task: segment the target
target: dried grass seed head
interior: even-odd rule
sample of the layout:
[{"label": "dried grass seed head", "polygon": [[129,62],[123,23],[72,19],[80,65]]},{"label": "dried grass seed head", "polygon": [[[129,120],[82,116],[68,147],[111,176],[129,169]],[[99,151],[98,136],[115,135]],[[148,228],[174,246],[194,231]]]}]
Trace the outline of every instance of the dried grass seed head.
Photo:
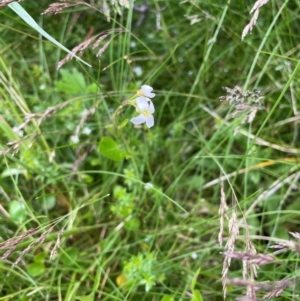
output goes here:
[{"label": "dried grass seed head", "polygon": [[72,6],[75,6],[76,4],[68,2],[59,3],[55,2],[55,3],[50,4],[48,8],[42,13],[42,15],[47,14],[57,14],[61,12],[65,9]]},{"label": "dried grass seed head", "polygon": [[[63,59],[58,63],[58,65],[57,69],[61,68],[62,66],[70,60],[76,55],[80,57],[82,56],[83,52],[89,48],[93,50],[99,46],[101,42],[107,38],[112,34],[118,34],[124,32],[124,30],[119,28],[110,31],[106,31],[96,35],[81,43],[72,49],[72,53],[70,53]],[[110,40],[103,45],[99,50],[95,56],[100,57],[105,51],[108,47],[112,40],[111,38]]]},{"label": "dried grass seed head", "polygon": [[3,0],[1,1],[0,2],[0,8],[3,7],[4,7],[13,2],[20,2],[25,0]]}]

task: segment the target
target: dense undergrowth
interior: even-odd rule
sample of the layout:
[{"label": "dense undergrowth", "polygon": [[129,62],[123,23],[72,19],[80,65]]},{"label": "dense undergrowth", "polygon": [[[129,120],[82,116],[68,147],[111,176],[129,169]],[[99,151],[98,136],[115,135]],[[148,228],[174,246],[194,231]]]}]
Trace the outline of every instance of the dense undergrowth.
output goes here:
[{"label": "dense undergrowth", "polygon": [[[257,23],[241,42],[241,33],[252,17],[249,13],[255,1],[136,1],[127,8],[126,1],[86,1],[89,5],[73,5],[56,14],[42,14],[54,1],[26,1],[19,3],[45,31],[70,50],[97,34],[101,34],[98,49],[85,49],[82,58],[91,68],[74,59],[58,64],[67,54],[55,46],[28,25],[7,6],[0,8],[0,203],[1,217],[0,230],[2,257],[0,264],[0,300],[163,300],[215,301],[224,299],[250,301],[264,299],[285,300],[298,300],[299,290],[299,186],[299,119],[299,1],[270,1],[261,7]],[[155,107],[153,127],[135,126],[129,120],[137,116],[135,99],[143,84],[152,86],[156,95],[151,100]],[[111,10],[108,17],[105,2]],[[71,4],[77,1],[62,1]]]}]

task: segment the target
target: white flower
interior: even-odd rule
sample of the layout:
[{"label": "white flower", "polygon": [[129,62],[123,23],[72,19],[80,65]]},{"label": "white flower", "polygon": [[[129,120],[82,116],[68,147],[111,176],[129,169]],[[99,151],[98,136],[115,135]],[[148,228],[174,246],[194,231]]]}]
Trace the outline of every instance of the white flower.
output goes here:
[{"label": "white flower", "polygon": [[92,131],[89,127],[85,127],[82,129],[82,133],[86,135],[89,135]]},{"label": "white flower", "polygon": [[154,118],[152,114],[153,114],[155,110],[154,107],[153,103],[145,97],[139,96],[141,97],[137,97],[136,102],[137,110],[140,115],[131,119],[130,121],[134,124],[137,125],[144,123],[146,123],[147,127],[150,128],[154,125]]},{"label": "white flower", "polygon": [[146,183],[145,182],[144,188],[145,190],[149,190],[153,188],[155,186],[150,182]]},{"label": "white flower", "polygon": [[133,71],[136,75],[137,76],[141,76],[143,73],[143,69],[139,66],[135,66],[133,69]]},{"label": "white flower", "polygon": [[155,93],[151,93],[153,89],[151,86],[147,85],[142,85],[140,90],[138,90],[137,94],[139,95],[137,96],[142,96],[146,97],[151,98],[155,97]]},{"label": "white flower", "polygon": [[79,143],[79,141],[80,141],[78,136],[77,135],[73,135],[71,136],[70,137],[70,141],[75,144]]}]

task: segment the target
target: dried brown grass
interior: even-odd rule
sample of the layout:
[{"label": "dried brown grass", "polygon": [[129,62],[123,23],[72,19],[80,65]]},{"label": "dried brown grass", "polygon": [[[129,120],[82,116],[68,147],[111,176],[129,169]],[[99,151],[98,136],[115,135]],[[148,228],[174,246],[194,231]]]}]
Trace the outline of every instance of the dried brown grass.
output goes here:
[{"label": "dried brown grass", "polygon": [[242,33],[242,35],[241,39],[243,40],[246,36],[247,34],[251,33],[251,32],[257,21],[259,15],[259,11],[260,7],[261,7],[269,2],[269,0],[260,0],[256,1],[250,12],[251,15],[253,12],[253,15],[250,21],[245,27]]},{"label": "dried brown grass", "polygon": [[[224,257],[221,281],[222,279],[224,299],[226,299],[228,285],[246,288],[244,295],[236,299],[242,301],[250,301],[267,300],[281,295],[287,287],[294,285],[299,279],[294,277],[277,281],[260,282],[256,280],[259,276],[258,271],[259,266],[270,264],[283,264],[276,258],[277,250],[273,253],[257,253],[256,249],[252,241],[246,218],[247,215],[242,212],[241,219],[238,214],[239,204],[233,188],[228,180],[228,178],[225,173],[225,177],[229,184],[232,192],[231,200],[231,207],[227,204],[224,183],[220,182],[221,188],[220,194],[221,196],[219,213],[220,221],[220,231],[218,237],[219,243],[222,247],[224,238],[223,238],[226,221],[228,234],[227,242],[222,253]],[[271,247],[280,250],[278,251],[289,250],[300,253],[300,246],[299,242],[281,240]],[[231,264],[232,260],[238,260],[242,262],[242,277],[233,279],[229,278]],[[245,247],[243,251],[239,251],[235,250],[237,243],[240,243],[245,241]],[[295,239],[300,240],[300,234],[292,232],[290,233]],[[243,228],[244,232],[243,239],[240,239],[240,228]]]},{"label": "dried brown grass", "polygon": [[[229,285],[239,287],[246,287],[245,295],[238,298],[235,300],[244,301],[248,301],[268,300],[279,296],[283,293],[285,289],[299,282],[299,277],[292,278],[276,281],[270,281],[260,282],[255,280],[258,276],[256,272],[252,274],[245,274],[243,271],[243,278],[228,278],[228,270],[224,278],[222,276],[223,286],[225,287],[224,296],[224,300],[226,297],[226,286]],[[255,271],[256,271],[257,267],[266,264],[281,264],[281,262],[276,259],[275,254],[264,254],[266,253],[259,254],[252,252],[230,251],[226,251],[222,253],[225,256],[224,263],[229,263],[228,258],[242,261],[244,267],[245,263],[249,268],[254,267]],[[298,253],[299,253],[299,243],[291,241],[282,242],[282,241],[270,247],[272,248],[281,249],[289,249]],[[291,235],[300,241],[300,234],[290,232]],[[256,296],[259,292],[260,297]]]},{"label": "dried brown grass", "polygon": [[242,115],[244,116],[239,126],[236,127],[234,134],[235,136],[240,130],[240,126],[247,123],[249,124],[253,122],[255,118],[258,111],[264,109],[264,107],[261,103],[263,98],[261,95],[261,92],[255,89],[252,91],[248,91],[242,92],[241,87],[236,86],[232,89],[227,87],[222,87],[226,94],[227,95],[219,97],[219,101],[227,101],[230,105],[234,107],[234,111],[229,118],[236,118]]},{"label": "dried brown grass", "polygon": [[[35,238],[33,236],[41,232],[41,230],[37,228],[33,228],[28,230],[20,235],[9,239],[1,243],[0,244],[0,250],[7,250],[1,255],[0,260],[2,261],[8,258],[21,244],[25,242],[29,239],[34,240],[23,250],[22,250],[20,254],[13,264],[12,267],[17,265],[23,260],[24,256],[32,250],[35,246],[39,246],[43,244],[48,235],[54,230],[54,226],[51,226],[49,229],[42,233],[39,237]],[[61,237],[64,231],[63,229],[58,232],[56,242],[51,252],[50,259],[53,259],[58,249],[61,244]]]},{"label": "dried brown grass", "polygon": [[25,0],[3,0],[1,1],[0,2],[0,8],[6,6],[11,3],[14,2],[20,2]]},{"label": "dried brown grass", "polygon": [[[61,68],[62,66],[74,57],[74,55],[81,57],[84,51],[90,48],[90,49],[94,50],[95,48],[99,47],[100,43],[113,34],[118,34],[124,32],[124,30],[120,29],[114,29],[114,30],[103,32],[92,37],[73,48],[71,55],[70,53],[63,59],[58,63],[58,65],[57,69]],[[96,54],[96,57],[100,57],[105,52],[109,45],[112,41],[111,37],[98,51]]]},{"label": "dried brown grass", "polygon": [[[20,134],[22,130],[25,130],[30,123],[34,123],[39,126],[47,119],[53,116],[54,114],[70,104],[71,100],[69,100],[55,106],[49,107],[43,112],[39,113],[33,113],[25,114],[25,121],[21,124],[14,128],[13,130],[16,134]],[[31,133],[17,140],[11,141],[6,144],[8,147],[0,151],[0,156],[6,155],[10,152],[13,156],[18,153],[22,145],[26,142],[28,143],[27,148],[29,149],[32,145],[37,137],[41,136],[41,133]]]}]

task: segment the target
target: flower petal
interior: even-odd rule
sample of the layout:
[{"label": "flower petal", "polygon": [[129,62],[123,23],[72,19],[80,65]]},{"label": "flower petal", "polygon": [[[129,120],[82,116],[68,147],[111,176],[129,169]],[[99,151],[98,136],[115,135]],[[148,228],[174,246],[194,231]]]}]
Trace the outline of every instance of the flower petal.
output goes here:
[{"label": "flower petal", "polygon": [[147,85],[142,85],[141,88],[143,92],[148,93],[149,92],[150,93],[153,89],[151,86]]},{"label": "flower petal", "polygon": [[146,122],[147,118],[143,115],[142,114],[138,116],[133,118],[130,120],[133,124],[138,125],[143,123]]},{"label": "flower petal", "polygon": [[151,113],[152,115],[155,111],[155,110],[153,102],[149,99],[149,110]]},{"label": "flower petal", "polygon": [[151,114],[148,118],[147,116],[146,123],[147,127],[150,128],[154,125],[154,118]]},{"label": "flower petal", "polygon": [[137,108],[142,112],[146,110],[149,110],[149,106],[150,106],[147,100],[147,98],[140,96],[141,97],[137,97],[136,100]]},{"label": "flower petal", "polygon": [[154,89],[150,86],[148,85],[143,85],[142,84],[141,89],[145,96],[151,98],[155,97],[155,93],[152,93],[150,92]]}]

